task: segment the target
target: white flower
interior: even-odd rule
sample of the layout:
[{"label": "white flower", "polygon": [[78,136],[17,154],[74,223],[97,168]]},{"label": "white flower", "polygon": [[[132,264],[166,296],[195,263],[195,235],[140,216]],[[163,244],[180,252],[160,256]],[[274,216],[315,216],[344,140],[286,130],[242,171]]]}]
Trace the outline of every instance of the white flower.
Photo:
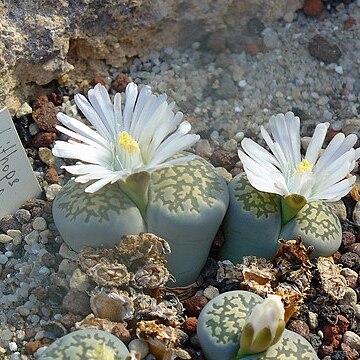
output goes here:
[{"label": "white flower", "polygon": [[240,349],[238,354],[238,358],[242,358],[242,355],[257,353],[265,350],[277,342],[278,342],[285,328],[285,310],[280,296],[276,295],[271,295],[269,294],[267,298],[253,308],[252,311],[243,328],[240,340]]},{"label": "white flower", "polygon": [[360,149],[353,149],[358,137],[354,134],[346,136],[339,132],[331,141],[321,156],[320,152],[325,138],[329,123],[322,123],[317,125],[306,152],[305,157],[302,158],[300,150],[300,119],[291,112],[284,114],[278,114],[270,118],[270,127],[273,140],[263,126],[261,129],[261,133],[272,154],[250,139],[246,138],[241,142],[242,150],[238,151],[249,181],[257,190],[286,196],[295,194],[303,196],[308,202],[320,200],[329,201],[336,201],[347,194],[356,180],[355,176],[344,178],[353,170],[356,161],[360,156]]},{"label": "white flower", "polygon": [[75,95],[76,104],[95,129],[95,131],[81,122],[62,113],[57,114],[58,120],[65,126],[57,126],[58,130],[76,140],[62,141],[57,141],[53,149],[53,154],[58,157],[76,159],[81,160],[80,164],[63,167],[69,172],[78,176],[76,182],[86,183],[92,180],[97,180],[85,189],[86,192],[92,193],[100,189],[107,184],[126,179],[131,174],[145,171],[150,172],[154,170],[167,167],[193,159],[192,155],[181,157],[174,160],[168,160],[173,155],[189,147],[199,140],[199,136],[190,134],[191,125],[186,121],[182,121],[183,114],[179,112],[174,114],[173,109],[175,104],[166,102],[166,95],[157,96],[152,93],[150,87],[144,86],[139,92],[136,84],[130,83],[126,88],[125,94],[126,98],[124,109],[122,110],[120,93],[116,93],[113,104],[105,87],[99,84],[88,92],[89,102],[82,94]]}]

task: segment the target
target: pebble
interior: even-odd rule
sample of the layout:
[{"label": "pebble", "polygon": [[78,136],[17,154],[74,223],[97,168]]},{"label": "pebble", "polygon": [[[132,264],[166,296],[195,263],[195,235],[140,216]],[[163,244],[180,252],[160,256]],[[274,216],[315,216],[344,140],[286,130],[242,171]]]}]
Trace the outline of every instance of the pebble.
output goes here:
[{"label": "pebble", "polygon": [[36,123],[31,123],[29,126],[29,131],[30,135],[34,136],[39,133],[40,129],[39,131],[39,128]]},{"label": "pebble", "polygon": [[304,1],[303,10],[304,14],[308,15],[309,16],[318,17],[323,12],[324,8],[324,6],[322,0],[306,0]]},{"label": "pebble", "polygon": [[290,23],[294,21],[295,15],[293,12],[289,12],[285,14],[283,18],[285,22]]},{"label": "pebble", "polygon": [[337,66],[339,65],[335,66],[335,72],[341,75],[343,74],[343,70],[342,66]]},{"label": "pebble", "polygon": [[195,317],[187,317],[183,325],[183,330],[189,335],[190,335],[196,332],[198,321],[199,320]]},{"label": "pebble", "polygon": [[39,133],[33,137],[32,142],[32,146],[37,147],[47,147],[52,145],[56,138],[56,133],[52,132],[41,132]]},{"label": "pebble", "polygon": [[348,286],[345,290],[345,293],[343,298],[338,301],[338,304],[341,305],[355,305],[357,302],[357,295],[355,290],[349,287]]},{"label": "pebble", "polygon": [[[52,102],[48,101],[47,97],[43,96],[36,99],[33,105],[33,109],[32,116],[35,122],[41,130],[50,131],[55,131],[55,125],[60,124],[56,118],[57,110]],[[41,100],[38,99],[42,98]]]},{"label": "pebble", "polygon": [[224,167],[227,171],[231,171],[234,166],[238,160],[238,155],[235,153],[230,152],[223,150],[217,150],[211,155],[210,160],[210,162],[216,167]]},{"label": "pebble", "polygon": [[7,329],[5,329],[0,332],[0,339],[3,341],[8,341],[8,342],[12,339],[13,335],[13,334],[14,333]]},{"label": "pebble", "polygon": [[3,233],[7,233],[8,230],[19,230],[21,229],[21,225],[16,219],[13,215],[5,215],[0,221],[0,229]]},{"label": "pebble", "polygon": [[342,54],[340,48],[335,44],[330,43],[327,39],[319,35],[314,36],[309,43],[308,48],[310,54],[319,60],[328,63],[337,63],[340,58]]},{"label": "pebble", "polygon": [[310,331],[309,327],[304,321],[300,320],[292,320],[288,323],[287,328],[292,331],[302,336],[307,339],[309,337]]},{"label": "pebble", "polygon": [[219,291],[216,287],[212,286],[208,286],[205,290],[204,288],[203,294],[208,300],[212,300],[214,298],[218,295],[219,295]]},{"label": "pebble", "polygon": [[19,222],[20,224],[24,224],[30,221],[31,217],[31,212],[25,209],[20,209],[15,212],[15,217]]},{"label": "pebble", "polygon": [[313,330],[317,329],[319,323],[318,322],[318,317],[316,313],[309,311],[308,314],[308,321],[309,327],[312,331]]},{"label": "pebble", "polygon": [[46,220],[42,217],[36,217],[33,221],[32,226],[34,230],[41,231],[45,230],[47,228],[47,224]]},{"label": "pebble", "polygon": [[73,260],[73,261],[77,260],[78,254],[73,250],[65,243],[64,243],[60,246],[59,253],[64,259],[66,259]]},{"label": "pebble", "polygon": [[208,300],[205,296],[192,296],[184,301],[183,304],[189,316],[193,316],[198,317],[201,311],[206,304],[207,304]]},{"label": "pebble", "polygon": [[51,201],[54,200],[56,195],[61,191],[62,187],[60,185],[56,184],[52,184],[45,188],[46,199]]},{"label": "pebble", "polygon": [[0,234],[0,243],[5,244],[6,244],[12,241],[14,239],[10,236],[5,234]]},{"label": "pebble", "polygon": [[231,139],[229,140],[224,143],[223,142],[222,148],[226,151],[233,152],[237,150],[237,141],[235,139]]},{"label": "pebble", "polygon": [[52,152],[49,148],[45,147],[40,147],[38,152],[40,160],[44,163],[49,166],[53,166],[55,163],[56,159]]},{"label": "pebble", "polygon": [[343,342],[348,345],[352,348],[356,350],[360,350],[360,336],[355,333],[351,331],[346,331],[344,335],[343,336]]},{"label": "pebble", "polygon": [[24,237],[25,242],[29,245],[33,245],[38,243],[39,239],[39,232],[35,230],[34,230],[29,233],[29,234]]},{"label": "pebble", "polygon": [[63,307],[68,311],[76,315],[81,315],[85,316],[89,314],[91,312],[90,305],[90,299],[88,295],[87,294],[76,289],[70,289],[66,295],[63,300]]},{"label": "pebble", "polygon": [[129,343],[128,347],[130,351],[135,351],[139,353],[140,355],[140,359],[142,359],[146,357],[149,352],[149,347],[148,343],[144,340],[140,339],[134,339]]},{"label": "pebble", "polygon": [[269,49],[275,49],[275,48],[279,47],[279,39],[277,33],[273,30],[269,28],[268,28],[263,31],[263,37],[264,45]]},{"label": "pebble", "polygon": [[0,264],[5,265],[8,261],[9,260],[7,256],[3,254],[0,254]]},{"label": "pebble", "polygon": [[32,113],[32,109],[30,105],[26,102],[24,103],[23,103],[17,111],[16,113],[16,117],[19,118],[23,116],[25,116]]},{"label": "pebble", "polygon": [[[350,119],[346,119],[343,127],[342,128],[342,132],[346,135],[352,134],[352,133],[356,134],[359,132],[360,126],[360,119],[356,118],[352,118]],[[357,203],[354,210],[354,214],[356,209],[357,213],[357,220],[360,224],[359,220],[359,217],[358,210],[360,206],[358,201]]]},{"label": "pebble", "polygon": [[87,292],[90,288],[91,290],[92,285],[90,280],[88,276],[78,268],[76,268],[71,277],[69,285],[70,285],[70,288],[80,290],[78,291]]}]

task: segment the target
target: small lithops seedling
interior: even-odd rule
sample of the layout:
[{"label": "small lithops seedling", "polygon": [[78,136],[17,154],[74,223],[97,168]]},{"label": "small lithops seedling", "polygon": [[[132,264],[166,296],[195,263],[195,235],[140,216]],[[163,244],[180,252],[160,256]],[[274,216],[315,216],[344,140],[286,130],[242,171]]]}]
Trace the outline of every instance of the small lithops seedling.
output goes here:
[{"label": "small lithops seedling", "polygon": [[245,291],[232,291],[217,296],[206,305],[199,316],[197,332],[201,346],[207,360],[235,360],[242,359],[251,360],[270,359],[317,360],[318,358],[312,346],[301,336],[288,330],[284,330],[284,310],[280,298],[274,295],[264,300],[258,295]]},{"label": "small lithops seedling", "polygon": [[337,201],[348,193],[355,181],[355,176],[348,176],[360,155],[360,149],[353,149],[358,137],[353,134],[346,136],[339,132],[320,156],[320,152],[329,124],[327,123],[318,124],[304,156],[300,153],[300,119],[291,112],[270,117],[271,136],[262,126],[261,133],[271,152],[269,152],[247,137],[242,141],[239,156],[243,164],[246,176],[239,176],[230,181],[230,206],[223,225],[225,241],[222,257],[239,263],[243,256],[250,255],[273,257],[277,240],[282,237],[287,240],[301,236],[305,245],[314,247],[313,256],[329,256],[337,250],[341,242],[341,226],[335,214],[324,202]]},{"label": "small lithops seedling", "polygon": [[122,110],[120,94],[116,94],[112,103],[105,87],[98,84],[88,93],[89,101],[82,95],[75,95],[75,102],[96,131],[77,120],[60,113],[58,119],[65,127],[59,125],[58,130],[78,141],[57,141],[53,150],[55,156],[81,160],[80,164],[65,166],[66,170],[77,176],[74,181],[68,183],[54,201],[53,212],[54,221],[65,242],[77,252],[84,247],[115,246],[123,235],[151,232],[168,240],[171,248],[168,265],[177,282],[175,286],[185,286],[195,281],[205,263],[213,240],[225,214],[228,204],[228,189],[225,180],[216,173],[212,165],[199,157],[183,151],[198,140],[200,136],[189,134],[191,126],[187,121],[182,121],[182,112],[173,113],[174,103],[168,104],[165,95],[155,96],[146,85],[139,91],[134,82],[127,85],[125,106]]},{"label": "small lithops seedling", "polygon": [[130,354],[124,343],[116,337],[104,331],[92,329],[86,329],[73,332],[57,340],[49,346],[41,356],[39,360],[100,360],[127,360]]}]

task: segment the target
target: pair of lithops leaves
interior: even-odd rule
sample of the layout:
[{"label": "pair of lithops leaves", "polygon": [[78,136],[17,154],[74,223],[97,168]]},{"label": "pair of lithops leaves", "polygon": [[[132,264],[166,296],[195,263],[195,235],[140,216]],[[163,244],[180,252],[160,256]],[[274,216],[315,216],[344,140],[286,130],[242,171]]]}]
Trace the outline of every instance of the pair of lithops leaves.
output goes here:
[{"label": "pair of lithops leaves", "polygon": [[153,233],[167,240],[172,251],[167,257],[169,270],[174,276],[176,280],[175,286],[185,286],[195,282],[206,261],[213,240],[219,228],[228,207],[228,189],[225,180],[217,174],[213,166],[202,158],[196,157],[191,161],[149,173],[140,173],[129,176],[126,182],[119,181],[108,185],[93,194],[85,193],[85,188],[90,184],[82,184],[71,181],[66,184],[53,203],[53,215],[55,223],[65,242],[77,252],[86,247],[112,247],[118,243],[123,235],[147,232]]},{"label": "pair of lithops leaves", "polygon": [[41,360],[96,360],[100,359],[105,360],[128,360],[133,359],[124,343],[112,334],[101,330],[93,329],[87,329],[83,330],[79,330],[66,335],[60,338],[50,345],[39,358]]},{"label": "pair of lithops leaves", "polygon": [[[220,295],[211,300],[202,310],[198,319],[197,333],[201,347],[207,360],[237,360],[241,359],[248,360],[284,359],[293,360],[319,360],[310,343],[303,337],[291,331],[285,329],[280,337],[277,330],[275,338],[268,344],[274,344],[267,347],[263,347],[262,352],[247,354],[246,349],[243,352],[241,346],[250,345],[248,339],[242,339],[242,336],[249,336],[245,329],[251,322],[251,317],[253,309],[257,305],[260,312],[259,305],[264,303],[264,300],[259,296],[253,293],[245,291],[232,291]],[[252,348],[257,345],[259,346],[259,336],[253,341]],[[261,324],[253,324],[254,326],[259,325],[261,328]]]},{"label": "pair of lithops leaves", "polygon": [[220,256],[224,259],[228,259],[235,263],[241,262],[243,257],[252,255],[260,257],[270,258],[274,256],[278,248],[278,239],[295,239],[300,235],[305,246],[314,246],[312,256],[330,256],[338,249],[341,243],[342,235],[341,225],[337,216],[325,202],[312,202],[299,205],[300,209],[291,219],[284,219],[284,200],[278,195],[259,191],[251,186],[245,174],[240,174],[233,179],[229,185],[230,204],[222,227],[225,239],[225,243]]}]

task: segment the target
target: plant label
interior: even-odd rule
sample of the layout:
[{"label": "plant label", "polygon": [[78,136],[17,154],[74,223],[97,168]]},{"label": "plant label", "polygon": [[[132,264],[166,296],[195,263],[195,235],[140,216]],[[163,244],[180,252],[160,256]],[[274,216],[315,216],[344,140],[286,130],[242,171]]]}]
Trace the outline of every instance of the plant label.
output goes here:
[{"label": "plant label", "polygon": [[0,111],[0,219],[5,215],[14,213],[26,200],[38,197],[41,193],[41,189],[28,159],[9,112],[6,107]]}]

